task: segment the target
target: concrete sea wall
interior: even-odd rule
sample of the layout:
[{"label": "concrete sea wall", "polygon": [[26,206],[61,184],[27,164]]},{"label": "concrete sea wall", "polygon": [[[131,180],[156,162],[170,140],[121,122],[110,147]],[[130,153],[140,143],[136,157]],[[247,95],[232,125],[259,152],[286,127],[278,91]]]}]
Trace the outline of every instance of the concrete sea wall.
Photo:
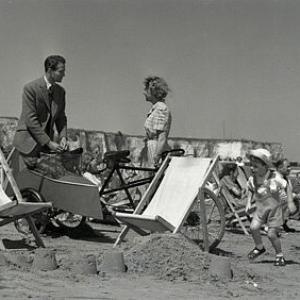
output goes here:
[{"label": "concrete sea wall", "polygon": [[[91,156],[101,158],[106,151],[130,149],[132,163],[138,165],[147,165],[147,148],[144,140],[144,136],[130,135],[119,132],[115,133],[99,131],[89,131],[82,129],[74,129],[70,128],[68,131],[68,136],[71,148],[82,147],[87,156]],[[265,142],[261,142],[249,140],[234,140],[190,138],[172,137],[168,140],[171,148],[180,148],[184,149],[186,154],[198,157],[210,157],[218,153],[222,160],[233,160],[240,155],[244,159],[249,149],[262,147],[268,149],[272,153],[274,160],[283,156],[283,149],[281,143]],[[0,117],[0,141],[2,149],[9,151],[12,147],[12,142],[18,118]]]}]

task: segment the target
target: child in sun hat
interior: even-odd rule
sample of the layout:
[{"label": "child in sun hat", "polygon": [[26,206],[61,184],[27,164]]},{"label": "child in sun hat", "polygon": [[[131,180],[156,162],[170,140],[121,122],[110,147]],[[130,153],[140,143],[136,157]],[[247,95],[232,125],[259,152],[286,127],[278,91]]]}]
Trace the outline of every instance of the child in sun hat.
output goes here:
[{"label": "child in sun hat", "polygon": [[260,149],[251,150],[249,153],[251,166],[253,175],[249,177],[248,184],[249,195],[246,207],[246,211],[250,210],[252,198],[255,202],[256,209],[253,215],[250,227],[255,246],[255,248],[249,252],[248,257],[251,262],[260,255],[264,253],[266,250],[263,244],[260,230],[263,224],[268,226],[268,237],[275,251],[276,255],[274,266],[284,266],[286,263],[282,253],[281,242],[279,238],[280,229],[283,224],[283,220],[281,196],[282,192],[285,190],[287,183],[279,173],[271,169],[271,155],[268,150],[260,148]]}]

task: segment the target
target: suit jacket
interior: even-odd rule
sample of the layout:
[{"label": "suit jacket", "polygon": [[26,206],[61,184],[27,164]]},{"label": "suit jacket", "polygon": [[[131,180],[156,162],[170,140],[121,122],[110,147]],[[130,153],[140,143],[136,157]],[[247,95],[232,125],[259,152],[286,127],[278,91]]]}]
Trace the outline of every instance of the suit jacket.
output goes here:
[{"label": "suit jacket", "polygon": [[[53,93],[51,109],[50,112],[49,92],[44,78],[43,77],[29,83],[24,86],[22,98],[22,110],[14,138],[13,144],[16,148],[16,149],[25,154],[30,153],[37,145],[42,146],[46,145],[49,141],[53,139],[54,131],[54,124],[60,136],[60,137],[67,136],[67,119],[65,113],[65,89],[56,83],[53,87]],[[46,127],[49,120],[50,124],[50,131],[46,133]]]}]

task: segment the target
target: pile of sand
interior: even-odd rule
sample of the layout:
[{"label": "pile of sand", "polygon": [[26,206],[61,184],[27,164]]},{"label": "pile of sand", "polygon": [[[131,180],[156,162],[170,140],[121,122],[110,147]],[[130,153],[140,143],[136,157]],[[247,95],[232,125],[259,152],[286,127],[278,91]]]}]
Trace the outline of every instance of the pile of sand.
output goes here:
[{"label": "pile of sand", "polygon": [[175,281],[173,280],[186,281],[197,281],[207,279],[209,275],[208,271],[212,255],[203,252],[197,245],[180,234],[153,234],[149,236],[136,238],[134,246],[124,253],[125,258],[125,262],[128,268],[128,272],[139,273],[145,273],[166,280]]}]

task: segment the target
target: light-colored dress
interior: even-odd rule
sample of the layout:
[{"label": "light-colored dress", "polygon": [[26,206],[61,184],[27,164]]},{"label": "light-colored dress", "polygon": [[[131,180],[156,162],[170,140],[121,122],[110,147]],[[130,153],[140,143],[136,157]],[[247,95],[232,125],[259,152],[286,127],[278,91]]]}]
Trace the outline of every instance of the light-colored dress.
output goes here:
[{"label": "light-colored dress", "polygon": [[[147,117],[144,126],[146,133],[147,140],[148,156],[148,161],[150,166],[154,166],[154,159],[156,154],[159,134],[165,132],[167,137],[168,137],[171,125],[171,119],[172,121],[171,113],[165,102],[161,101],[157,101],[152,107],[147,115]],[[167,140],[163,148],[163,151],[170,150],[170,146],[168,145]]]}]

